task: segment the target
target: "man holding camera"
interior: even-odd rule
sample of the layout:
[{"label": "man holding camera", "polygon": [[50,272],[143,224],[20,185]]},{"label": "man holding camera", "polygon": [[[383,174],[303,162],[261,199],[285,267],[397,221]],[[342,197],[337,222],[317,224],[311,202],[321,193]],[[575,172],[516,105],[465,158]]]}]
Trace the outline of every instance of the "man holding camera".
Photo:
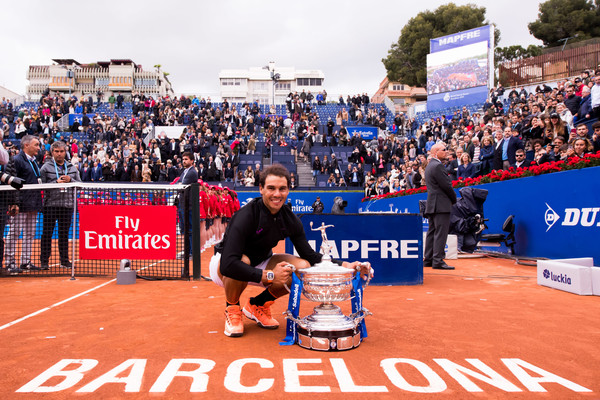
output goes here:
[{"label": "man holding camera", "polygon": [[[2,130],[0,128],[0,185],[10,185],[16,188],[22,187],[21,179],[15,178],[14,163],[9,162],[11,161],[9,154],[2,144],[3,134]],[[4,232],[9,216],[14,216],[18,211],[18,207],[16,204],[16,199],[15,192],[11,190],[0,191],[0,228],[2,233]],[[0,237],[0,270],[9,274],[16,274],[21,271],[15,265],[13,268],[9,267],[5,270],[1,268],[4,254],[4,237],[3,233]]]},{"label": "man holding camera", "polygon": [[[43,202],[43,226],[41,240],[40,266],[43,271],[49,269],[49,260],[51,253],[51,242],[55,225],[58,221],[58,244],[60,260],[60,266],[64,268],[72,268],[68,252],[69,248],[68,241],[68,235],[71,224],[74,205],[74,189],[61,188],[45,190]],[[55,141],[51,146],[52,158],[48,158],[40,170],[41,178],[43,183],[54,183],[61,185],[71,182],[81,182],[78,169],[69,162],[65,160],[67,152],[67,145],[61,141]]]},{"label": "man holding camera", "polygon": [[[29,190],[21,193],[18,199],[18,214],[15,215],[13,223],[11,224],[7,239],[6,261],[9,269],[14,273],[18,273],[24,270],[35,271],[42,269],[31,263],[31,253],[36,230],[37,216],[42,207],[42,196],[40,190]],[[37,157],[40,151],[40,143],[38,139],[32,135],[26,135],[21,140],[21,152],[14,157],[14,163],[15,173],[17,177],[23,179],[25,184],[36,184],[41,183],[40,170],[37,161]],[[15,254],[18,238],[22,231],[22,239],[21,264],[17,268]]]}]

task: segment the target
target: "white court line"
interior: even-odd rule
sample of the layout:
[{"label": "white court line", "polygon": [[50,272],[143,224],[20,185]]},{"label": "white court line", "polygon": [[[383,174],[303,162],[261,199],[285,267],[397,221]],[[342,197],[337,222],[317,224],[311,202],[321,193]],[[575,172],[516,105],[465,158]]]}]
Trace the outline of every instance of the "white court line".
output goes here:
[{"label": "white court line", "polygon": [[111,283],[116,281],[116,279],[112,279],[111,281],[106,282],[102,284],[66,299],[44,308],[34,312],[28,315],[8,323],[0,327],[0,331],[5,329],[18,323],[40,314],[51,309],[61,305],[82,296]]},{"label": "white court line", "polygon": [[[5,329],[18,323],[35,316],[40,314],[53,308],[61,305],[82,296],[111,283],[116,281],[116,279],[112,279],[112,280],[85,291],[69,298],[56,303],[48,307],[43,308],[28,315],[6,324],[0,327],[0,331]],[[164,259],[159,261],[142,268],[137,271],[141,271],[143,270],[161,263],[165,261]]]}]

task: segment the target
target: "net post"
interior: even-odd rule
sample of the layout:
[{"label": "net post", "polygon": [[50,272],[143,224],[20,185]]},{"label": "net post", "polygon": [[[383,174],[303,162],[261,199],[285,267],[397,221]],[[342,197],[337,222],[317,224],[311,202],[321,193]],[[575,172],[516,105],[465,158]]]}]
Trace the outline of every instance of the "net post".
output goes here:
[{"label": "net post", "polygon": [[200,226],[199,197],[199,189],[200,185],[196,182],[190,185],[190,200],[189,202],[191,209],[192,237],[192,244],[193,274],[193,279],[197,280],[201,279],[201,257],[200,234]]},{"label": "net post", "polygon": [[72,229],[72,251],[71,276],[70,280],[76,280],[75,275],[75,251],[76,237],[78,229],[77,222],[77,207],[78,209],[77,195],[79,187],[75,186],[73,189],[73,208],[72,225],[71,223]]}]

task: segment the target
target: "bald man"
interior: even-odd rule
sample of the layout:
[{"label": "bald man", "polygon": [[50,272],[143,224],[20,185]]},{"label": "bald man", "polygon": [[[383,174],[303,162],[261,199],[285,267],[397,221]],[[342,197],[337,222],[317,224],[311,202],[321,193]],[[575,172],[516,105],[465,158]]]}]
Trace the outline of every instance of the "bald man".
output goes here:
[{"label": "bald man", "polygon": [[424,267],[432,267],[435,269],[452,270],[455,268],[444,263],[445,253],[445,247],[449,229],[452,206],[457,200],[451,181],[444,167],[443,162],[446,158],[447,154],[446,145],[443,143],[437,143],[431,148],[430,152],[431,158],[425,170],[425,179],[428,195],[425,210],[425,216],[429,221],[429,228],[426,238],[425,254],[423,263]]}]

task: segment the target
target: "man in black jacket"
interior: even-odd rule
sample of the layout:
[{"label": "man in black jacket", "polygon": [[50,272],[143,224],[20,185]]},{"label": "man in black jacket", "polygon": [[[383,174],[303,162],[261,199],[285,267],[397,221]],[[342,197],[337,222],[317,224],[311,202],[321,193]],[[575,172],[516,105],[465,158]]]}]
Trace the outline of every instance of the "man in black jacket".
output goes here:
[{"label": "man in black jacket", "polygon": [[431,148],[430,153],[432,157],[427,166],[425,172],[425,177],[428,195],[424,214],[428,218],[429,224],[429,228],[426,238],[425,253],[423,263],[424,267],[432,267],[436,269],[452,270],[455,268],[444,263],[445,253],[445,249],[450,223],[450,214],[452,209],[452,205],[456,203],[457,199],[449,177],[444,168],[442,163],[446,157],[446,146],[442,143],[438,143]]},{"label": "man in black jacket", "polygon": [[[257,322],[260,327],[274,329],[279,326],[279,322],[271,316],[270,307],[276,299],[289,293],[292,280],[292,265],[297,269],[306,268],[321,261],[322,255],[314,251],[308,244],[301,221],[285,203],[289,193],[290,175],[286,168],[279,164],[274,164],[261,172],[260,185],[261,197],[254,199],[233,215],[223,239],[215,248],[215,253],[210,262],[211,277],[216,284],[225,288],[226,308],[225,336],[238,337],[243,335],[242,313],[248,318]],[[290,238],[300,257],[286,254],[273,254],[273,248],[285,237]],[[249,283],[264,288],[262,293],[249,299],[242,310],[240,306],[240,297]],[[337,262],[343,266],[352,269],[362,265],[358,262]],[[370,266],[367,262],[360,267],[363,274],[370,273]]]},{"label": "man in black jacket", "polygon": [[[18,213],[15,217],[8,234],[6,246],[6,261],[9,269],[18,272],[25,270],[36,271],[41,269],[31,262],[31,253],[36,230],[36,225],[38,213],[42,208],[42,196],[40,190],[27,190],[20,193]],[[40,151],[40,143],[38,139],[31,135],[27,135],[21,139],[21,152],[14,157],[14,165],[16,176],[24,180],[24,184],[36,184],[41,183],[40,169],[36,157]],[[22,239],[21,262],[17,268],[15,254],[18,238],[22,231]]]},{"label": "man in black jacket", "polygon": [[[0,191],[0,230],[1,228],[3,233],[8,222],[9,216],[15,215],[18,211],[18,207],[16,203],[15,191]],[[15,176],[16,172],[14,169],[14,162],[9,154],[3,146],[1,141],[3,137],[2,131],[0,128],[0,174],[7,174],[11,176]],[[2,263],[4,255],[4,235],[0,235],[0,270],[4,272],[2,269]],[[6,271],[8,274],[15,275],[22,271],[18,267],[14,266],[12,268],[7,266]],[[1,185],[6,185],[2,181]]]}]

